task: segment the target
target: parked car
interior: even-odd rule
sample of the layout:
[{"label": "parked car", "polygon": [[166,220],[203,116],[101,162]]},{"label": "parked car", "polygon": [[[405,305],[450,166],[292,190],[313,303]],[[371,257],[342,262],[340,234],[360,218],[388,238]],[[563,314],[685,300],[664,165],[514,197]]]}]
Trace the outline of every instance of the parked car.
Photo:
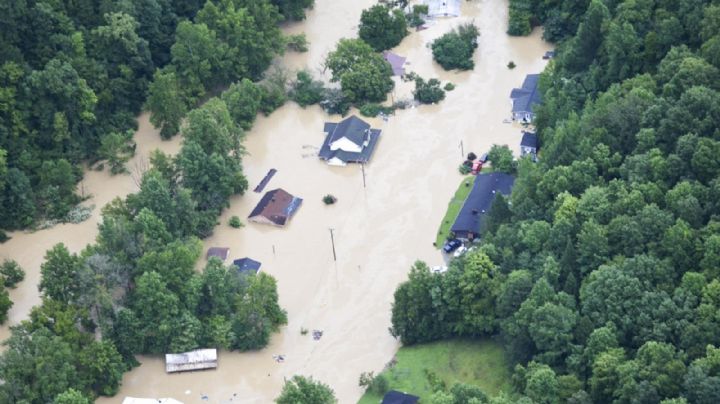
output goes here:
[{"label": "parked car", "polygon": [[443,249],[443,251],[448,254],[451,253],[457,249],[461,246],[462,246],[462,242],[460,240],[456,239],[450,239],[444,244]]},{"label": "parked car", "polygon": [[464,246],[462,246],[456,250],[453,255],[456,258],[462,255],[469,250],[468,249],[468,248]]}]

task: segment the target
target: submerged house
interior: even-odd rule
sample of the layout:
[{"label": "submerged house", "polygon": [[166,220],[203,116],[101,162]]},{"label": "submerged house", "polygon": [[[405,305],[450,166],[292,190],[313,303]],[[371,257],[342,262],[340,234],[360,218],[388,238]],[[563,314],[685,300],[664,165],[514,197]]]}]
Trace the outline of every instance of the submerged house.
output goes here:
[{"label": "submerged house", "polygon": [[278,226],[284,226],[290,220],[302,203],[302,199],[292,195],[282,189],[275,189],[266,193],[248,217],[248,220],[252,222],[267,224]]},{"label": "submerged house", "polygon": [[198,370],[210,369],[217,368],[217,349],[199,349],[183,353],[173,354],[166,354],[166,372],[169,373]]},{"label": "submerged house", "polygon": [[233,266],[237,267],[237,274],[256,274],[260,271],[261,263],[250,258],[246,257],[241,259],[237,259],[233,261]]},{"label": "submerged house", "polygon": [[223,247],[212,247],[208,249],[208,251],[206,257],[208,260],[214,257],[219,258],[222,262],[226,260],[229,254],[229,248]]},{"label": "submerged house", "polygon": [[338,123],[325,123],[324,130],[326,134],[326,138],[319,152],[319,158],[326,161],[331,165],[343,166],[350,162],[357,163],[367,163],[373,152],[381,133],[380,129],[371,129],[369,124],[353,115]]},{"label": "submerged house", "polygon": [[425,0],[424,4],[428,5],[428,16],[432,18],[443,17],[456,17],[460,16],[461,12],[461,0]]},{"label": "submerged house", "polygon": [[529,123],[534,119],[534,106],[541,103],[541,95],[538,89],[539,74],[529,74],[526,77],[521,88],[513,88],[510,95],[512,106],[512,116],[513,120],[518,120]]},{"label": "submerged house", "polygon": [[389,51],[383,51],[382,55],[385,60],[391,65],[393,71],[393,75],[398,76],[403,76],[405,72],[404,66],[406,58]]},{"label": "submerged house", "polygon": [[523,131],[523,136],[521,142],[521,157],[523,156],[530,155],[533,161],[537,161],[537,156],[538,142],[537,135],[534,133],[526,131]]},{"label": "submerged house", "polygon": [[413,404],[418,403],[420,397],[394,390],[391,390],[385,394],[382,400],[381,404]]},{"label": "submerged house", "polygon": [[500,193],[507,196],[511,193],[515,178],[512,175],[500,172],[495,172],[486,174],[479,174],[476,178],[471,191],[464,203],[454,223],[451,228],[451,232],[455,238],[466,240],[472,240],[479,237],[481,233],[484,221],[491,208],[497,194]]}]

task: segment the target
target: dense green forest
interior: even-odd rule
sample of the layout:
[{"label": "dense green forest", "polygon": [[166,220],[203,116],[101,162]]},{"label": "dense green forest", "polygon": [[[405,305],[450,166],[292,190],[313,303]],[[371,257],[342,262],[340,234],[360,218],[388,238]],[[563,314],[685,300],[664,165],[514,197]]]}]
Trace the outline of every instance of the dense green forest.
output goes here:
[{"label": "dense green forest", "polygon": [[81,163],[112,159],[128,147],[123,134],[136,126],[135,118],[145,104],[152,113],[152,122],[161,128],[164,137],[178,133],[180,120],[210,93],[243,78],[258,80],[274,56],[283,51],[285,41],[277,25],[284,19],[303,19],[306,7],[312,6],[313,0],[215,0],[211,1],[189,0],[80,0],[17,0],[0,3],[0,210],[0,229],[10,230],[32,226],[39,218],[65,220],[71,208],[81,199],[74,190],[82,174]]},{"label": "dense green forest", "polygon": [[[174,158],[156,151],[151,157],[151,166],[142,176],[139,192],[104,206],[97,241],[76,255],[60,243],[46,253],[41,269],[41,305],[32,309],[29,319],[14,327],[0,360],[0,402],[49,403],[79,403],[117,391],[123,373],[136,364],[134,354],[177,352],[203,347],[248,350],[266,346],[272,332],[288,320],[279,305],[275,280],[267,275],[241,275],[213,258],[200,273],[194,269],[203,249],[199,239],[210,235],[231,195],[244,193],[248,185],[242,171],[243,131],[250,128],[258,111],[268,113],[286,101],[284,73],[267,70],[274,56],[282,52],[286,42],[277,25],[285,19],[301,19],[312,0],[207,0],[42,1],[22,0],[0,4],[0,142],[0,228],[12,229],[30,226],[40,218],[63,219],[80,198],[74,193],[83,162],[106,160],[114,173],[122,170],[136,116],[145,105],[165,138],[181,132],[184,145]],[[19,278],[18,269],[3,266],[3,273]]]},{"label": "dense green forest", "polygon": [[495,336],[503,341],[515,364],[513,383],[517,397],[496,399],[492,402],[579,403],[720,403],[720,266],[720,4],[716,1],[612,0],[572,1],[511,1],[510,33],[526,34],[532,25],[545,23],[547,39],[559,40],[557,54],[540,79],[544,98],[536,123],[541,143],[540,163],[524,159],[517,164],[517,180],[510,200],[496,199],[479,248],[452,262],[446,274],[432,274],[422,262],[413,267],[409,280],[396,289],[392,315],[392,331],[405,345],[457,336]]}]

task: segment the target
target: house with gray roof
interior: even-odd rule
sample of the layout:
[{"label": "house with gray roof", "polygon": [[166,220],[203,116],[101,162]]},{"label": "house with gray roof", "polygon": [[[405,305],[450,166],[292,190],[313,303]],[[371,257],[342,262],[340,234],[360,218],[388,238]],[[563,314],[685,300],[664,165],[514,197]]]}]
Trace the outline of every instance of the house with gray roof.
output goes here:
[{"label": "house with gray roof", "polygon": [[522,131],[523,135],[520,146],[521,150],[521,157],[523,156],[530,155],[533,161],[537,161],[538,140],[536,134],[532,132],[526,131]]},{"label": "house with gray roof", "polygon": [[369,124],[353,115],[338,123],[325,123],[324,130],[326,137],[324,142],[319,152],[319,158],[326,161],[331,165],[345,166],[348,163],[367,163],[371,157],[381,133],[380,129],[372,129]]},{"label": "house with gray roof", "polygon": [[484,222],[498,193],[505,195],[510,195],[515,179],[512,175],[500,172],[492,172],[494,173],[481,174],[476,177],[473,188],[464,203],[451,229],[451,232],[455,238],[466,240],[472,240],[480,237],[483,227]]},{"label": "house with gray roof", "polygon": [[534,119],[534,106],[541,103],[541,95],[538,89],[539,74],[529,74],[526,77],[521,88],[513,88],[510,96],[512,104],[512,114],[513,120],[518,120],[529,123]]}]

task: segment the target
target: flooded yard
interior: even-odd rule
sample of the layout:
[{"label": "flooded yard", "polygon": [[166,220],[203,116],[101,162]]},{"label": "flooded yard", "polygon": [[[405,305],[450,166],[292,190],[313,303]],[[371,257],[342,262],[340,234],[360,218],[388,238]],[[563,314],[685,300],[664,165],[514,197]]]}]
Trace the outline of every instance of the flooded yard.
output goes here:
[{"label": "flooded yard", "polygon": [[[361,166],[330,167],[314,156],[323,140],[323,122],[340,120],[339,116],[329,117],[317,106],[304,109],[290,102],[268,117],[261,117],[247,134],[244,168],[252,190],[272,167],[278,170],[264,191],[281,188],[305,200],[286,228],[249,223],[239,230],[226,225],[233,214],[244,220],[264,193],[247,192],[245,196],[234,196],[213,236],[204,241],[205,247],[230,247],[230,260],[248,256],[262,263],[262,270],[277,278],[281,306],[288,311],[289,322],[264,350],[249,353],[221,352],[218,370],[167,375],[162,358],[140,357],[141,366],[126,374],[117,397],[99,399],[99,403],[120,403],[124,397],[172,397],[186,403],[269,403],[278,395],[284,380],[296,374],[310,375],[332,386],[341,403],[356,402],[363,393],[357,382],[361,371],[380,371],[398,349],[398,342],[389,335],[391,299],[396,285],[406,279],[409,268],[417,258],[435,266],[443,261],[440,252],[432,246],[438,227],[460,178],[457,168],[462,160],[461,151],[482,154],[494,143],[508,144],[517,156],[521,135],[519,126],[503,123],[510,115],[509,91],[522,83],[525,74],[540,72],[546,63],[540,58],[551,46],[542,42],[538,31],[523,39],[506,36],[507,1],[477,0],[463,3],[463,17],[436,21],[426,30],[412,33],[393,51],[407,58],[406,71],[414,71],[426,79],[436,77],[458,85],[440,104],[399,111],[387,121],[372,118],[366,121],[383,132],[372,160],[365,168],[365,188]],[[100,208],[112,199],[138,190],[130,175],[112,177],[102,172],[88,172],[82,185],[94,197],[86,203],[97,205],[91,219],[79,225],[64,225],[33,233],[12,233],[13,239],[0,246],[0,258],[15,258],[27,271],[27,279],[10,295],[15,304],[10,313],[10,324],[22,320],[39,300],[36,287],[43,255],[54,243],[63,242],[76,252],[95,239]],[[318,75],[322,60],[341,37],[354,36],[362,9],[374,4],[373,0],[349,1],[316,0],[315,9],[309,12],[307,20],[286,28],[290,32],[306,32],[311,47],[308,53],[287,55],[279,62],[292,69],[307,67]],[[455,25],[473,20],[481,31],[474,72],[445,72],[434,62],[426,45]],[[164,143],[143,114],[136,137],[139,162],[155,147],[171,153],[179,149],[179,137]],[[412,86],[404,82],[393,93],[393,99],[410,97]],[[302,329],[324,331],[320,341],[300,333]],[[336,196],[339,202],[327,207],[321,200],[326,193]],[[334,237],[337,262],[333,258],[330,229]],[[511,59],[518,65],[513,71],[505,67]],[[285,355],[282,364],[275,361],[272,355]],[[6,338],[9,330],[5,325],[0,336]]]}]

